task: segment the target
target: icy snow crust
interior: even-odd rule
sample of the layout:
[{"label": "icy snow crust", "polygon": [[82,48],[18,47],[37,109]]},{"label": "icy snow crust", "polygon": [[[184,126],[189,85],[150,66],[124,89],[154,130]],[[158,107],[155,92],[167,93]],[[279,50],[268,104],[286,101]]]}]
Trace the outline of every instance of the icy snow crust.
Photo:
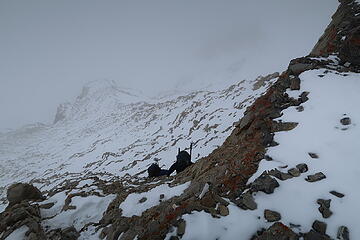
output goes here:
[{"label": "icy snow crust", "polygon": [[[358,183],[360,182],[359,148],[360,128],[360,112],[357,105],[360,101],[360,95],[358,91],[360,87],[360,74],[331,72],[322,77],[317,76],[323,74],[325,70],[314,70],[301,73],[301,91],[290,91],[291,95],[299,96],[302,91],[310,92],[308,101],[302,104],[304,108],[304,112],[298,112],[294,106],[283,111],[284,115],[280,120],[300,123],[293,131],[275,133],[275,140],[279,145],[268,149],[268,154],[275,160],[269,161],[263,160],[260,164],[258,171],[248,182],[252,181],[264,171],[278,167],[288,165],[288,169],[300,163],[306,163],[309,167],[309,171],[300,176],[284,181],[279,181],[280,187],[276,189],[274,193],[269,195],[261,192],[254,194],[254,198],[259,208],[253,211],[247,210],[242,210],[230,203],[229,208],[230,212],[228,216],[216,219],[204,212],[197,212],[182,216],[186,222],[186,232],[182,239],[239,239],[249,239],[259,229],[268,227],[273,223],[267,223],[263,214],[265,208],[279,212],[282,217],[281,221],[286,225],[295,224],[302,225],[298,228],[292,228],[296,232],[308,232],[314,220],[324,221],[328,225],[327,234],[335,239],[338,227],[345,225],[350,229],[350,239],[360,239],[360,230],[358,226],[358,216],[360,212]],[[330,210],[334,213],[330,218],[324,219],[318,209],[319,205],[315,201],[320,198],[332,200]],[[326,179],[312,183],[305,181],[306,176],[321,171],[326,175]],[[352,124],[347,127],[339,123],[344,114],[351,118]],[[332,190],[345,194],[345,198],[338,198],[330,194]],[[312,152],[319,154],[319,159],[312,159],[307,153]],[[168,240],[172,234],[167,235]]]}]

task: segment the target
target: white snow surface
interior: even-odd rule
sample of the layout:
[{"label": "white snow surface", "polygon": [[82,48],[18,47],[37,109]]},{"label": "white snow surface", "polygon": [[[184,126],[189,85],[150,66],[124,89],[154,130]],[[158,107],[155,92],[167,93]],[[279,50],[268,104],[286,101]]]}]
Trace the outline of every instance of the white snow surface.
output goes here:
[{"label": "white snow surface", "polygon": [[[171,187],[167,184],[163,184],[154,188],[147,192],[141,193],[135,193],[129,194],[125,200],[119,206],[122,210],[122,215],[126,217],[130,217],[136,215],[141,216],[144,211],[154,206],[158,205],[160,201],[165,201],[175,196],[181,195],[185,189],[187,189],[191,182],[188,182],[177,186]],[[138,201],[145,197],[146,201],[142,203]],[[160,200],[160,195],[164,193],[164,198]]]},{"label": "white snow surface", "polygon": [[[117,196],[112,194],[103,197],[95,196],[91,195],[86,197],[76,196],[71,199],[70,205],[74,206],[77,208],[64,211],[63,208],[67,194],[64,192],[59,192],[42,203],[48,203],[52,202],[56,204],[49,209],[41,209],[41,216],[44,218],[49,218],[41,222],[43,227],[52,229],[59,228],[65,228],[73,226],[79,231],[85,224],[92,223],[97,223],[102,217],[109,204]],[[82,232],[80,239],[99,239],[98,234],[92,226],[88,231]],[[76,191],[72,191],[73,194]]]},{"label": "white snow surface", "polygon": [[[360,88],[360,74],[352,73],[343,74],[334,71],[321,76],[325,71],[321,69],[304,72],[300,75],[301,83],[301,91],[292,91],[291,95],[298,96],[303,91],[310,92],[308,101],[302,104],[304,108],[304,112],[298,112],[294,106],[283,111],[282,121],[296,122],[300,124],[292,131],[275,133],[275,140],[279,145],[268,149],[268,153],[274,160],[261,162],[258,170],[249,182],[255,180],[263,171],[277,168],[282,172],[301,163],[306,163],[310,170],[298,177],[283,181],[278,180],[280,185],[272,195],[259,192],[253,195],[258,207],[255,211],[239,209],[230,202],[229,208],[230,212],[228,216],[216,219],[204,212],[197,212],[183,216],[186,223],[186,232],[182,239],[238,239],[249,239],[259,229],[268,227],[273,223],[268,223],[264,218],[264,209],[270,209],[280,213],[284,224],[299,224],[300,228],[292,228],[296,232],[308,232],[315,219],[327,223],[327,234],[335,239],[339,227],[343,225],[348,227],[350,232],[350,239],[360,239],[360,231],[357,220],[360,212],[358,184],[360,180],[359,148],[360,128],[360,112],[357,105],[360,101],[360,96],[358,92]],[[334,213],[330,218],[324,219],[318,209],[319,205],[315,202],[319,199],[331,199],[330,210]],[[306,176],[322,171],[326,175],[326,179],[312,183],[305,181]],[[351,125],[345,126],[341,125],[340,121],[345,115],[351,118]],[[337,198],[328,192],[334,190],[344,194],[345,198]],[[319,159],[313,159],[307,154],[311,152],[318,153]],[[169,232],[167,239],[174,234]],[[278,168],[287,166],[287,168]]]}]

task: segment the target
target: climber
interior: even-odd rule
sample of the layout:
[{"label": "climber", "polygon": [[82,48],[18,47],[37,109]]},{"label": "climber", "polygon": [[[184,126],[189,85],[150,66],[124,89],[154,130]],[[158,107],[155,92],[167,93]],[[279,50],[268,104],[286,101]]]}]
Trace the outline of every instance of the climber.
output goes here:
[{"label": "climber", "polygon": [[149,177],[157,177],[165,175],[169,176],[176,170],[177,173],[179,173],[186,169],[186,168],[192,164],[191,159],[192,148],[192,144],[191,142],[190,149],[190,155],[186,150],[180,151],[180,148],[179,148],[176,162],[171,166],[169,170],[163,169],[161,169],[157,163],[154,163],[147,169]]},{"label": "climber", "polygon": [[176,170],[177,173],[180,173],[192,164],[193,164],[191,161],[192,144],[191,142],[190,149],[190,155],[186,150],[180,151],[180,148],[179,148],[176,162],[172,165],[168,171],[168,176],[173,172]]},{"label": "climber", "polygon": [[149,177],[157,177],[165,175],[169,176],[170,174],[169,175],[169,170],[161,169],[157,163],[154,163],[147,169]]}]

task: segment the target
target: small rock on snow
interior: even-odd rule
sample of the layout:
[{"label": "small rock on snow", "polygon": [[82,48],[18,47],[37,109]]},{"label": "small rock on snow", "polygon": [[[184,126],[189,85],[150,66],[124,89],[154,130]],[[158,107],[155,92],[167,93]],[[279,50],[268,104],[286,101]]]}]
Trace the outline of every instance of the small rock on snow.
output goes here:
[{"label": "small rock on snow", "polygon": [[326,223],[321,221],[315,220],[312,225],[312,228],[317,232],[321,234],[325,234],[326,232],[327,225]]},{"label": "small rock on snow", "polygon": [[272,210],[265,209],[264,211],[264,215],[265,219],[269,222],[273,222],[278,221],[281,219],[281,214],[275,211],[270,211]]},{"label": "small rock on snow", "polygon": [[351,123],[351,119],[349,117],[345,117],[341,119],[340,122],[342,125],[350,125]]},{"label": "small rock on snow", "polygon": [[331,194],[339,198],[343,198],[345,195],[336,191],[330,191]]},{"label": "small rock on snow", "polygon": [[298,168],[292,168],[288,170],[288,173],[294,177],[296,177],[300,176],[300,172]]},{"label": "small rock on snow", "polygon": [[308,171],[308,167],[307,164],[303,163],[301,164],[296,165],[296,168],[299,169],[300,172],[303,173]]},{"label": "small rock on snow", "polygon": [[349,231],[347,227],[345,226],[340,226],[337,233],[337,239],[344,240],[349,240]]},{"label": "small rock on snow", "polygon": [[311,158],[317,158],[315,159],[319,158],[318,154],[310,152],[308,153]]},{"label": "small rock on snow", "polygon": [[317,172],[319,173],[316,173],[312,175],[308,175],[306,179],[305,180],[309,182],[314,182],[319,181],[326,178],[326,176],[321,172]]}]

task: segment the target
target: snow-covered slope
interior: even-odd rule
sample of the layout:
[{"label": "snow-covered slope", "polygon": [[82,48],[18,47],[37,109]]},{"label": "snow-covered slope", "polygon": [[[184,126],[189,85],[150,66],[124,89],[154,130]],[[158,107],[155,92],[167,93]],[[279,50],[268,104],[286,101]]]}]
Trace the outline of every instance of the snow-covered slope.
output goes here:
[{"label": "snow-covered slope", "polygon": [[65,180],[81,176],[96,176],[108,179],[128,176],[147,176],[146,168],[156,160],[161,167],[168,167],[174,162],[178,147],[183,148],[188,147],[190,142],[194,142],[194,162],[197,158],[206,156],[214,149],[221,144],[232,129],[232,124],[239,119],[246,107],[250,105],[276,78],[277,73],[266,78],[259,78],[253,81],[243,81],[216,92],[201,91],[182,96],[174,97],[168,96],[157,100],[144,98],[138,93],[129,92],[119,88],[114,81],[101,81],[93,82],[85,86],[79,97],[72,103],[68,103],[60,109],[62,117],[57,119],[56,124],[47,126],[40,124],[26,127],[0,136],[0,176],[1,186],[0,193],[4,203],[5,189],[14,182],[33,182],[42,190],[49,190]]},{"label": "snow-covered slope", "polygon": [[[253,211],[240,209],[232,202],[229,206],[230,214],[218,220],[203,211],[185,215],[184,219],[188,227],[182,239],[234,239],[238,236],[242,236],[242,239],[250,239],[256,231],[262,228],[267,228],[273,224],[265,219],[263,212],[267,209],[281,213],[281,222],[288,226],[292,226],[292,231],[305,233],[310,231],[315,220],[324,221],[327,225],[326,233],[333,239],[337,238],[339,226],[347,226],[350,232],[350,239],[360,239],[360,231],[357,220],[360,209],[358,202],[360,198],[360,193],[357,186],[360,180],[360,167],[359,163],[360,155],[358,141],[360,137],[360,112],[356,106],[360,101],[360,96],[357,92],[360,88],[360,73],[343,73],[326,69],[319,69],[304,72],[300,75],[301,83],[301,90],[286,91],[288,94],[296,99],[305,91],[310,93],[308,96],[309,100],[302,104],[303,108],[291,107],[283,111],[283,116],[276,120],[284,122],[298,122],[297,127],[290,131],[279,132],[275,134],[275,141],[280,145],[268,148],[267,153],[272,161],[261,160],[258,170],[249,180],[249,185],[264,172],[279,169],[285,173],[299,164],[306,163],[309,170],[298,177],[293,177],[280,182],[280,187],[276,189],[273,194],[258,192],[253,194],[254,200],[257,204],[257,209]],[[331,217],[323,217],[319,209],[318,199],[331,200],[330,205]],[[322,172],[327,178],[314,182],[306,181],[307,176]],[[344,194],[344,197],[337,197],[329,192],[334,191]],[[315,153],[318,157],[312,158],[309,153]],[[344,122],[343,118],[349,118],[351,122]],[[198,231],[200,226],[207,231]],[[304,238],[308,239],[321,239],[319,238]]]}]

